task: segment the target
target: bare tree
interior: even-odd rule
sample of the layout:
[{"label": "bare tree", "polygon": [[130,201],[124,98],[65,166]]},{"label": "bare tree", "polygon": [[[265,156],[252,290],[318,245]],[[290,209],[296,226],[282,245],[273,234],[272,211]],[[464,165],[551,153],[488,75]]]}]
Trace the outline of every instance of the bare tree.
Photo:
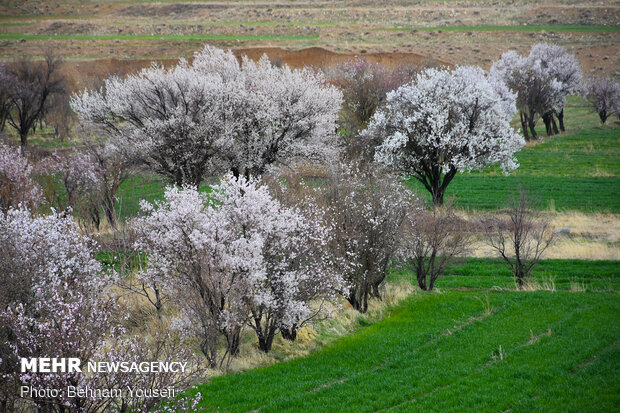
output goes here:
[{"label": "bare tree", "polygon": [[13,84],[14,86],[16,80],[14,75],[10,72],[5,64],[0,64],[0,131],[4,131],[6,121],[10,113],[12,107],[11,94],[11,88]]},{"label": "bare tree", "polygon": [[162,286],[157,281],[151,277],[137,277],[136,274],[143,273],[143,266],[146,262],[146,258],[145,254],[135,248],[136,236],[135,232],[130,228],[126,226],[116,231],[110,236],[104,236],[99,240],[103,250],[109,251],[112,255],[104,261],[104,265],[110,266],[118,275],[116,282],[119,288],[123,290],[146,298],[156,311],[158,319],[162,320],[164,305],[168,300],[167,295],[163,293]]},{"label": "bare tree", "polygon": [[99,185],[101,202],[97,207],[103,204],[103,209],[108,222],[113,229],[118,228],[118,221],[115,206],[120,185],[127,179],[129,170],[135,163],[135,158],[126,153],[123,149],[113,145],[108,141],[95,138],[88,138],[86,141],[86,149],[93,160],[95,165],[95,173],[99,181]]},{"label": "bare tree", "polygon": [[552,243],[555,237],[549,221],[545,219],[533,208],[534,202],[524,189],[520,188],[518,196],[509,201],[505,217],[493,217],[484,222],[486,243],[493,248],[504,260],[515,276],[519,288],[523,287],[528,281],[532,270],[542,257],[543,253]]},{"label": "bare tree", "polygon": [[62,141],[68,138],[76,121],[76,117],[71,108],[69,102],[69,95],[66,93],[58,93],[51,96],[48,102],[47,108],[42,115],[45,119],[46,123],[54,129],[54,137]]},{"label": "bare tree", "polygon": [[57,73],[62,60],[51,51],[46,51],[43,64],[36,64],[27,60],[18,61],[12,70],[15,80],[10,92],[10,99],[13,109],[8,117],[9,124],[16,129],[20,137],[21,146],[26,148],[28,135],[36,126],[36,122],[40,119],[46,108],[46,102],[52,95],[65,92],[65,79]]},{"label": "bare tree", "polygon": [[366,128],[377,109],[385,103],[387,93],[408,82],[416,71],[414,67],[404,66],[391,69],[381,64],[371,63],[361,57],[356,57],[326,70],[328,78],[343,92],[343,107],[341,111],[339,124],[341,137],[346,148],[346,155],[356,158],[362,156],[372,160],[376,144],[360,136],[359,132]]},{"label": "bare tree", "polygon": [[471,239],[471,234],[465,221],[456,215],[451,204],[441,207],[437,207],[430,211],[423,210],[410,214],[405,221],[405,225],[403,245],[400,255],[405,259],[406,263],[414,272],[419,286],[422,290],[431,291],[434,287],[436,280],[453,261],[456,257],[464,256],[468,249]]}]

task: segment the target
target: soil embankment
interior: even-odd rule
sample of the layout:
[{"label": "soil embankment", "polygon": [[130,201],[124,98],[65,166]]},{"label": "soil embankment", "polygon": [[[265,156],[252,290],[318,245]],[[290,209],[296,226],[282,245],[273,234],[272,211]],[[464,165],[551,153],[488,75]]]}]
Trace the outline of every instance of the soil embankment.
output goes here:
[{"label": "soil embankment", "polygon": [[[85,61],[68,61],[63,63],[62,71],[67,78],[71,88],[75,90],[84,88],[97,86],[98,82],[112,74],[124,75],[147,67],[151,64],[151,60],[98,59]],[[357,55],[356,54],[346,53],[336,53],[323,48],[315,47],[298,50],[290,50],[274,47],[262,48],[254,48],[232,49],[238,57],[245,55],[255,60],[266,54],[272,62],[286,64],[292,67],[312,66],[317,67],[326,67],[343,62]],[[415,53],[398,52],[394,53],[366,53],[358,55],[371,62],[383,64],[390,67],[406,64],[419,66],[432,65],[448,65],[450,64]],[[167,67],[176,63],[177,59],[165,59],[157,61]]]}]

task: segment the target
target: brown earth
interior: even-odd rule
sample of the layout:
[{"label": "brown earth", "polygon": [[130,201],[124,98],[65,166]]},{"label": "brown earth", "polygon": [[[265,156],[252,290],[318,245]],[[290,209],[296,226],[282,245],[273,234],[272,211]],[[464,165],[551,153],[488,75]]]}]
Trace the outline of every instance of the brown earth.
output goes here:
[{"label": "brown earth", "polygon": [[[113,74],[122,75],[140,70],[151,65],[152,60],[144,59],[127,60],[114,58],[83,61],[65,61],[61,70],[68,80],[73,90],[96,86],[99,80]],[[293,51],[275,47],[269,48],[260,47],[256,48],[233,49],[234,54],[239,57],[245,55],[256,61],[266,54],[272,62],[281,62],[292,67],[312,66],[321,68],[334,65],[352,58],[356,54],[350,53],[336,53],[322,48],[316,47]],[[431,59],[419,54],[399,52],[401,53],[367,53],[362,56],[371,62],[383,64],[390,67],[406,64],[418,66],[435,65],[441,65],[450,66],[447,62]],[[178,59],[160,59],[158,63],[168,67],[177,63]]]},{"label": "brown earth", "polygon": [[[304,64],[319,66],[329,65],[355,55],[365,56],[370,60],[392,65],[412,61],[416,64],[444,62],[452,64],[475,64],[487,69],[505,51],[512,49],[525,54],[534,43],[549,42],[564,46],[578,57],[587,74],[604,74],[620,77],[620,0],[568,0],[525,1],[521,0],[432,1],[390,0],[381,1],[363,0],[279,0],[272,2],[261,0],[212,0],[177,2],[170,0],[117,0],[106,2],[79,0],[0,0],[0,34],[7,33],[18,38],[0,39],[0,60],[8,61],[26,56],[40,57],[44,48],[55,48],[68,62],[64,67],[76,86],[85,85],[91,77],[117,72],[122,73],[147,65],[151,61],[173,62],[180,57],[190,57],[207,43],[220,47],[231,48],[255,58],[266,52],[275,61],[281,61],[293,66]],[[441,28],[490,25],[522,28],[544,24],[545,30],[537,29],[518,31],[498,29],[491,31],[446,30]],[[83,37],[63,40],[58,38],[28,39],[18,35],[78,35]],[[583,30],[571,31],[561,25],[581,25]],[[217,36],[212,40],[201,40],[191,36]],[[589,25],[610,30],[588,31]],[[171,35],[182,37],[173,39],[159,37]],[[150,36],[141,39],[131,36]]]}]

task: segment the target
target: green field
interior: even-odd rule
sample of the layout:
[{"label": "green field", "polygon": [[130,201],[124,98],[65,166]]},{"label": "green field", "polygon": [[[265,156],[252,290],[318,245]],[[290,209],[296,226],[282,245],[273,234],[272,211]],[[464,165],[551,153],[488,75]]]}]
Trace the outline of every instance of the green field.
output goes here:
[{"label": "green field", "polygon": [[[587,291],[612,292],[620,290],[620,261],[562,260],[554,259],[552,260],[543,260],[533,269],[532,276],[535,281],[541,284],[552,282],[557,291],[566,291],[577,288],[582,288]],[[446,275],[437,281],[438,288],[490,288],[494,287],[507,288],[514,288],[515,284],[510,272],[504,261],[498,258],[467,258],[466,262],[453,265],[447,270]],[[396,273],[401,277],[407,275],[403,273]]]},{"label": "green field", "polygon": [[[504,207],[507,199],[514,196],[518,191],[519,185],[528,190],[530,196],[538,200],[542,209],[552,209],[559,211],[605,212],[620,213],[620,179],[615,177],[611,178],[574,178],[552,177],[502,176],[461,175],[456,177],[447,189],[446,199],[454,195],[455,205],[463,209],[480,210],[492,210]],[[430,200],[430,196],[417,181],[410,180],[411,186]]]},{"label": "green field", "polygon": [[[520,292],[491,289],[442,289],[440,293],[419,293],[405,300],[383,321],[358,329],[355,334],[340,339],[308,357],[255,370],[216,378],[199,388],[204,399],[200,406],[203,411],[247,412],[304,411],[322,412],[423,411],[506,411],[519,412],[542,411],[616,411],[620,402],[620,301],[616,295],[599,292]],[[600,277],[606,277],[609,272],[616,273],[617,264],[602,262]],[[472,275],[452,275],[453,280],[469,281]],[[496,266],[484,267],[482,278]]]},{"label": "green field", "polygon": [[[457,175],[447,188],[446,196],[455,196],[455,204],[462,208],[469,209],[491,210],[503,207],[507,199],[515,193],[520,185],[525,188],[540,201],[541,208],[562,211],[570,210],[586,212],[620,212],[620,128],[616,126],[600,126],[597,117],[583,103],[580,98],[574,97],[569,99],[566,111],[566,122],[567,132],[549,138],[545,136],[542,121],[538,122],[537,127],[541,142],[523,149],[515,155],[521,166],[506,177],[499,168],[490,168],[484,171]],[[421,193],[426,193],[421,185],[411,178],[410,185]]]}]

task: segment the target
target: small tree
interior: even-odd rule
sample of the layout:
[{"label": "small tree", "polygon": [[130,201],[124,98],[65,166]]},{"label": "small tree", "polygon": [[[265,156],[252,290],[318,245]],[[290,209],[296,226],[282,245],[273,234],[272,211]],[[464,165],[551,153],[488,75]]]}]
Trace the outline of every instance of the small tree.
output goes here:
[{"label": "small tree", "polygon": [[9,124],[17,130],[22,148],[26,147],[28,134],[36,127],[36,122],[41,119],[47,107],[46,104],[51,96],[55,94],[64,93],[66,87],[64,78],[57,73],[63,59],[55,55],[49,49],[45,54],[45,60],[41,65],[25,60],[16,63],[12,69],[13,79],[10,88],[10,99],[12,110],[9,114],[8,119]]},{"label": "small tree", "polygon": [[540,59],[533,56],[527,58],[520,56],[514,51],[509,51],[501,55],[500,59],[491,66],[490,73],[491,77],[505,83],[511,91],[517,92],[516,105],[520,112],[521,123],[524,136],[526,140],[534,139],[539,139],[535,128],[537,119],[546,114],[551,113],[563,107],[565,96],[562,83],[555,78],[550,70]]},{"label": "small tree", "polygon": [[86,151],[93,161],[94,165],[94,172],[99,182],[99,196],[100,204],[98,207],[102,205],[105,216],[111,228],[116,229],[118,228],[116,205],[117,195],[121,184],[128,178],[130,169],[135,163],[135,159],[123,148],[116,146],[105,140],[91,137],[84,138]]},{"label": "small tree", "polygon": [[553,78],[561,84],[560,92],[564,97],[561,101],[559,107],[554,111],[543,114],[543,119],[545,123],[548,135],[558,132],[553,116],[557,116],[559,122],[560,130],[565,132],[564,117],[564,111],[565,97],[578,94],[582,80],[582,72],[580,64],[575,55],[568,53],[565,48],[557,45],[543,43],[539,43],[531,47],[529,58],[540,60],[542,65]]},{"label": "small tree", "polygon": [[442,204],[446,188],[459,171],[464,172],[481,169],[497,163],[507,172],[519,166],[512,155],[524,145],[523,139],[509,125],[514,111],[514,96],[509,94],[500,95],[481,68],[459,67],[453,71],[429,69],[418,75],[415,81],[388,95],[386,106],[375,115],[364,135],[380,137],[382,143],[376,148],[375,160],[387,167],[413,175],[431,194],[435,205]]},{"label": "small tree", "polygon": [[18,207],[19,204],[32,209],[36,209],[42,201],[42,192],[40,188],[32,179],[33,167],[20,148],[13,148],[0,142],[0,211],[5,212],[11,207]]},{"label": "small tree", "polygon": [[401,226],[407,210],[417,208],[417,199],[405,188],[394,180],[379,176],[376,172],[369,170],[360,170],[355,166],[342,166],[330,180],[314,191],[319,203],[325,206],[327,223],[334,233],[326,252],[335,257],[335,261],[348,286],[341,293],[357,311],[363,313],[367,312],[369,297],[381,298],[380,288],[388,273],[389,265],[397,250],[399,243]]},{"label": "small tree", "polygon": [[582,92],[582,96],[597,113],[603,125],[609,117],[615,114],[620,114],[620,84],[609,78],[599,77],[597,78],[588,78],[583,86]]},{"label": "small tree", "polygon": [[[340,135],[343,139],[347,154],[355,158],[366,155],[365,151],[373,151],[375,146],[358,136],[360,132],[366,128],[378,108],[384,104],[388,93],[410,80],[412,75],[401,68],[390,69],[383,65],[369,62],[362,58],[356,57],[326,70],[327,75],[331,82],[337,86],[343,93],[343,104],[340,116]],[[372,159],[375,153],[370,153],[368,158]]]},{"label": "small tree", "polygon": [[471,234],[465,221],[456,215],[451,205],[438,207],[430,211],[423,210],[408,214],[405,227],[403,243],[399,255],[414,272],[419,286],[422,290],[429,291],[433,290],[436,280],[453,261],[457,257],[463,257],[468,250],[471,243]]},{"label": "small tree", "polygon": [[51,173],[55,179],[56,185],[64,188],[64,194],[57,194],[53,204],[57,209],[62,210],[70,207],[74,210],[80,209],[82,201],[93,192],[98,190],[99,180],[95,173],[95,166],[93,160],[88,154],[84,154],[75,150],[71,153],[65,154],[54,153],[44,160],[38,169],[44,169]]},{"label": "small tree", "polygon": [[488,219],[485,223],[485,237],[487,244],[495,250],[504,260],[513,273],[520,289],[528,282],[531,271],[541,259],[544,252],[553,243],[554,235],[549,221],[541,217],[533,207],[533,203],[525,190],[520,189],[518,197],[509,200],[506,217],[495,217]]}]

